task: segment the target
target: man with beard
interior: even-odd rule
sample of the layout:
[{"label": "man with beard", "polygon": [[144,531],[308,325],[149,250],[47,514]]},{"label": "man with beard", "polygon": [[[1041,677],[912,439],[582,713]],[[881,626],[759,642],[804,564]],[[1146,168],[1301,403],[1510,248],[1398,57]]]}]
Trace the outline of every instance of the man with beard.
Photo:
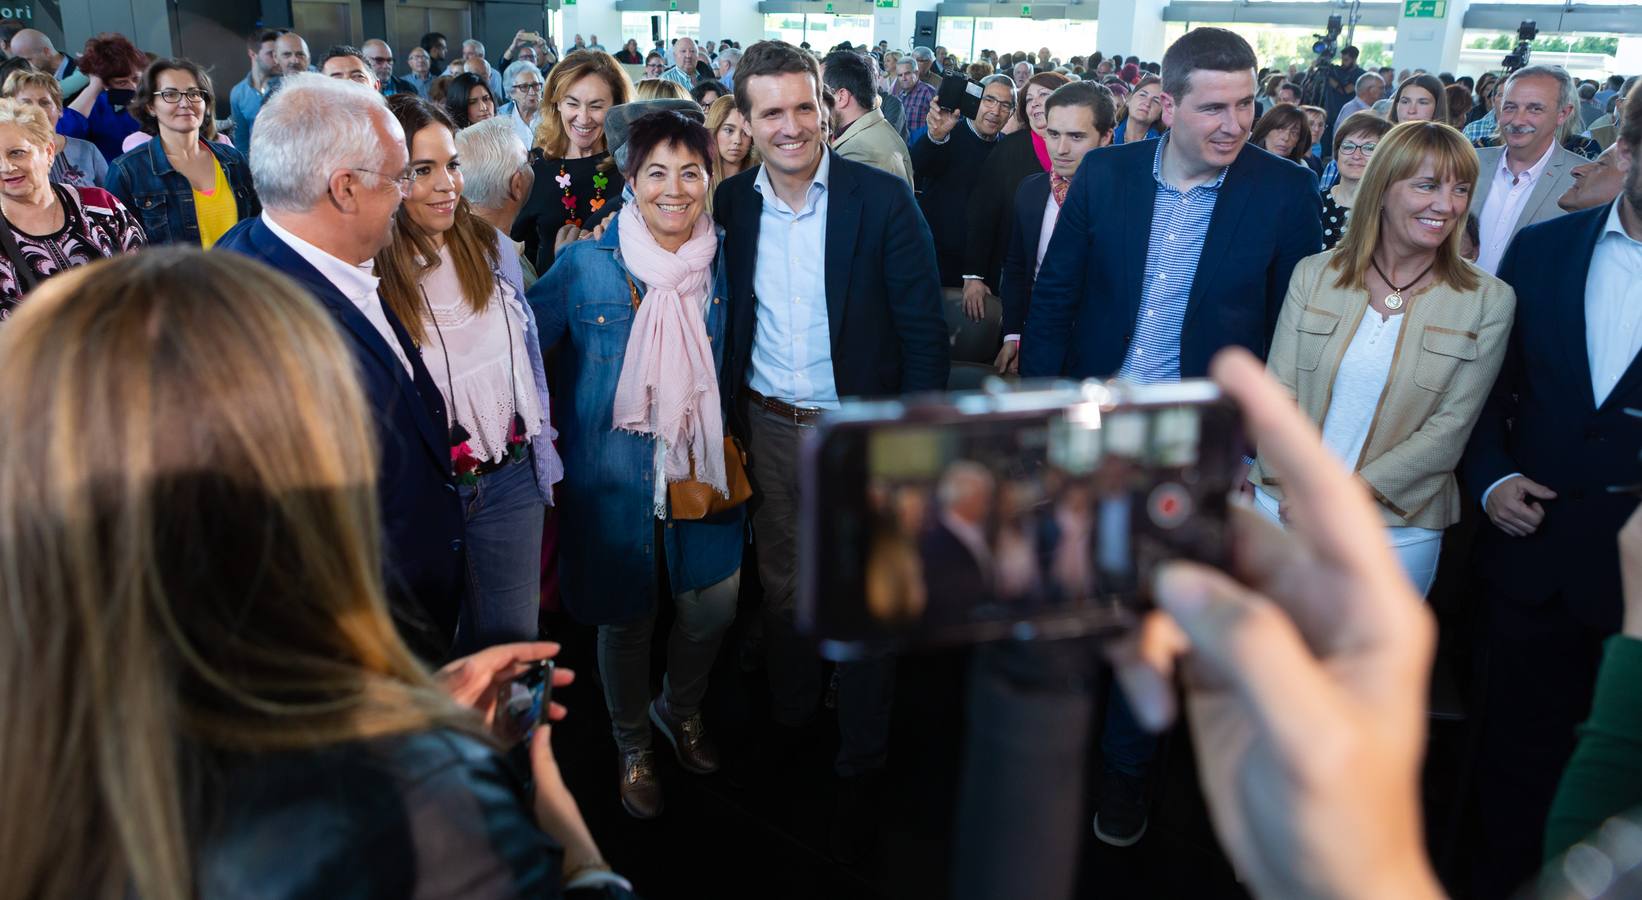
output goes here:
[{"label": "man with beard", "polygon": [[1564,122],[1576,112],[1574,88],[1570,75],[1562,67],[1541,65],[1521,68],[1506,79],[1498,105],[1499,127],[1504,146],[1479,149],[1479,177],[1473,204],[1480,226],[1479,267],[1492,274],[1496,273],[1511,241],[1524,227],[1563,215],[1555,200],[1574,185],[1572,169],[1585,163],[1587,159],[1560,146],[1557,137]]},{"label": "man with beard", "polygon": [[[1475,562],[1487,591],[1486,686],[1477,764],[1483,829],[1476,896],[1505,896],[1523,884],[1539,864],[1548,808],[1575,741],[1575,728],[1588,714],[1604,641],[1620,629],[1622,608],[1619,558],[1614,536],[1638,504],[1633,494],[1612,492],[1610,486],[1638,483],[1642,421],[1626,412],[1642,405],[1642,316],[1636,315],[1642,292],[1636,274],[1642,268],[1642,96],[1634,94],[1626,100],[1625,122],[1615,147],[1624,187],[1617,201],[1524,228],[1504,255],[1498,275],[1516,290],[1517,308],[1510,346],[1495,389],[1472,434],[1463,469],[1464,481],[1492,522],[1479,530]],[[1524,95],[1512,93],[1517,108],[1504,113],[1502,123],[1520,122]],[[1548,90],[1534,102],[1548,109],[1555,90]],[[1531,82],[1552,81],[1542,75],[1530,75]],[[1549,117],[1539,128],[1554,133]]]},{"label": "man with beard", "polygon": [[277,52],[277,42],[285,30],[263,29],[251,34],[247,41],[247,54],[250,60],[250,70],[245,78],[233,87],[230,93],[231,117],[235,127],[231,136],[235,147],[248,154],[254,120],[281,73]]},{"label": "man with beard", "polygon": [[970,196],[977,182],[977,175],[1014,111],[1016,86],[1009,76],[1000,74],[987,77],[982,83],[983,92],[975,118],[965,120],[957,110],[944,110],[937,101],[930,101],[926,135],[911,147],[914,182],[919,192],[919,204],[934,235],[941,286],[961,287],[965,267],[964,253],[968,230],[968,209]]}]

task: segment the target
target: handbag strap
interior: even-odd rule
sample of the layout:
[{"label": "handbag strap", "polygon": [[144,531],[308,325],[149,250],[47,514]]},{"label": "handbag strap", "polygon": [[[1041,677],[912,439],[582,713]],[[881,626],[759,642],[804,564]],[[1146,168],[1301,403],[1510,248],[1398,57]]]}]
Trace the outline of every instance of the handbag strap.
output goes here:
[{"label": "handbag strap", "polygon": [[642,299],[630,274],[624,271],[623,273],[630,290],[632,309],[636,311],[641,306]]}]

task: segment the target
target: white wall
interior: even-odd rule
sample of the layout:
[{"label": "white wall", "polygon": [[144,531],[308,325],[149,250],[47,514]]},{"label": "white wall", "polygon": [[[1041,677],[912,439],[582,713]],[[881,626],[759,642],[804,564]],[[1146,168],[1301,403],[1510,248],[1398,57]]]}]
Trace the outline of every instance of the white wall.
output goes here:
[{"label": "white wall", "polygon": [[763,38],[765,30],[763,14],[759,12],[756,0],[700,0],[700,35],[707,40],[733,39],[742,43],[744,47]]},{"label": "white wall", "polygon": [[1463,20],[1469,0],[1447,0],[1445,16],[1441,18],[1413,18],[1402,16],[1398,18],[1392,65],[1399,70],[1421,68],[1432,73],[1456,70],[1459,66],[1464,33]]},{"label": "white wall", "polygon": [[874,9],[873,42],[875,46],[878,41],[888,41],[889,47],[896,49],[910,49],[915,28],[916,13],[922,11],[926,12],[935,10],[938,4],[937,0],[902,0],[898,8],[888,9]]},{"label": "white wall", "polygon": [[[557,36],[557,44],[563,51],[573,45],[575,34],[581,34],[586,41],[590,35],[597,35],[600,43],[613,53],[623,42],[621,35],[621,17],[613,0],[581,0],[575,5],[562,7],[563,32]],[[649,41],[640,41],[641,48],[649,48]]]}]

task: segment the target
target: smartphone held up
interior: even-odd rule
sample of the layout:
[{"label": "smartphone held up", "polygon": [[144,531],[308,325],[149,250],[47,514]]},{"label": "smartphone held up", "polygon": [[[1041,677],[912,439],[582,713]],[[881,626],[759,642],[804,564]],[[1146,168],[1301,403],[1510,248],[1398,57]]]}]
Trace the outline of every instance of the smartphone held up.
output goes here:
[{"label": "smartphone held up", "polygon": [[798,624],[830,658],[845,659],[883,650],[1006,638],[1050,638],[1123,633],[1150,607],[1150,574],[1160,562],[1181,557],[1221,566],[1226,559],[1229,498],[1243,472],[1246,443],[1238,411],[1211,381],[1144,386],[1093,382],[1061,382],[900,400],[851,402],[823,419],[804,445]]}]

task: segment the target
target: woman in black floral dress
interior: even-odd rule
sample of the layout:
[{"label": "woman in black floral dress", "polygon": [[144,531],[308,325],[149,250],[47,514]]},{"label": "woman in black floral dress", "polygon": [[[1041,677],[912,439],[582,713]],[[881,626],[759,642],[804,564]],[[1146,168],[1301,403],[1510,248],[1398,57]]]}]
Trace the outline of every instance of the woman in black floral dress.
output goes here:
[{"label": "woman in black floral dress", "polygon": [[113,195],[100,188],[54,184],[49,178],[55,151],[53,134],[45,114],[35,106],[0,99],[0,321],[8,317],[22,299],[38,283],[66,269],[141,248],[147,242],[141,225]]},{"label": "woman in black floral dress", "polygon": [[1364,110],[1351,115],[1342,122],[1334,137],[1333,152],[1339,175],[1337,183],[1322,192],[1322,219],[1324,246],[1325,250],[1332,250],[1344,236],[1359,182],[1367,168],[1376,144],[1392,127],[1390,123],[1373,112]]},{"label": "woman in black floral dress", "polygon": [[632,86],[624,71],[608,53],[585,50],[571,53],[549,73],[531,158],[535,177],[533,189],[512,229],[512,239],[523,242],[539,273],[546,273],[552,265],[559,233],[569,225],[588,231],[619,206],[624,181],[612,165],[604,165],[609,156],[603,125],[608,109],[632,100]]}]

